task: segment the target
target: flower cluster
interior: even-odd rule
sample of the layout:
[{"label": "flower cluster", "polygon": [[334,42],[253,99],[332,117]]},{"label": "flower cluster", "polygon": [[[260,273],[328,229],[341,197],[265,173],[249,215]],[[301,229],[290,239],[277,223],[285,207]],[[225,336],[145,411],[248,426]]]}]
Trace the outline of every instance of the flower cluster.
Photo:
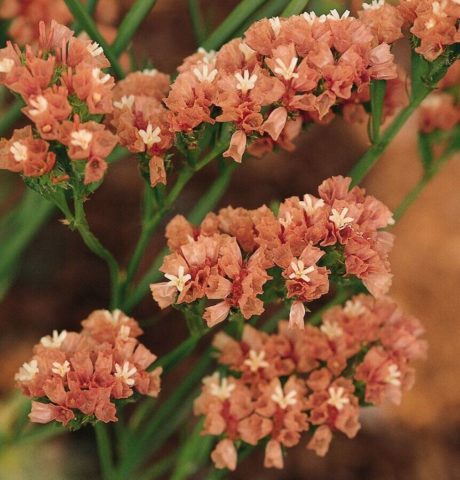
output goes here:
[{"label": "flower cluster", "polygon": [[161,368],[150,371],[146,371],[157,357],[136,339],[142,332],[137,322],[120,311],[96,310],[82,324],[83,328],[80,333],[63,331],[59,333],[54,330],[52,335],[43,337],[34,348],[34,357],[28,362],[23,364],[15,378],[23,393],[33,399],[31,412],[28,416],[32,422],[47,423],[54,420],[63,424],[76,428],[87,422],[110,422],[117,421],[116,410],[116,402],[132,397],[135,393],[156,397],[159,393]]},{"label": "flower cluster", "polygon": [[403,20],[393,7],[387,6],[385,18],[393,17],[391,26],[380,28],[376,16],[364,15],[362,19],[352,18],[347,11],[341,16],[335,11],[319,17],[312,13],[284,18],[263,19],[252,25],[241,39],[232,40],[216,52],[199,51],[185,60],[165,102],[171,113],[171,124],[174,131],[184,134],[193,141],[195,129],[204,123],[231,122],[235,128],[229,148],[224,154],[239,162],[247,148],[252,155],[260,155],[278,145],[289,150],[293,148],[292,141],[299,133],[303,123],[328,121],[348,103],[354,104],[369,100],[369,82],[374,79],[397,79],[397,71],[389,43],[400,37]]},{"label": "flower cluster", "polygon": [[101,180],[107,167],[106,159],[117,143],[117,139],[101,122],[102,117],[112,111],[112,89],[114,85],[114,78],[102,70],[110,66],[101,47],[96,43],[83,38],[76,38],[68,28],[53,21],[47,31],[44,23],[40,22],[40,35],[37,49],[29,47],[24,50],[8,42],[6,47],[0,50],[0,83],[21,96],[26,104],[23,111],[33,124],[15,131],[11,139],[2,139],[0,143],[0,168],[22,173],[25,177],[39,177],[47,175],[51,185],[67,181],[72,175],[88,184]]},{"label": "flower cluster", "polygon": [[192,227],[183,216],[176,216],[167,227],[166,234],[172,253],[165,257],[161,270],[168,281],[151,285],[152,295],[162,309],[174,304],[189,304],[204,299],[219,302],[205,308],[203,317],[210,327],[226,319],[231,311],[238,312],[246,319],[264,312],[264,300],[271,301],[274,297],[291,302],[290,324],[300,328],[304,326],[305,304],[319,298],[328,292],[330,280],[344,284],[359,278],[374,296],[386,295],[391,283],[391,276],[388,256],[393,240],[392,234],[381,230],[393,223],[391,212],[379,201],[358,187],[350,188],[351,179],[338,176],[324,181],[318,189],[319,197],[307,194],[302,198],[292,197],[281,203],[277,215],[264,205],[255,211],[229,207],[221,210],[218,215],[209,213],[199,228]]},{"label": "flower cluster", "polygon": [[155,69],[145,69],[145,70],[129,74],[124,80],[118,82],[114,90],[114,110],[110,121],[116,130],[120,144],[128,148],[131,152],[141,154],[141,169],[145,166],[145,173],[149,179],[152,186],[162,183],[166,184],[166,175],[164,157],[166,153],[173,145],[174,136],[169,126],[168,112],[161,100],[168,94],[170,80],[168,75],[159,72]]},{"label": "flower cluster", "polygon": [[211,456],[217,468],[235,469],[237,462],[237,447],[243,442],[253,446],[265,441],[265,467],[283,468],[283,449],[295,446],[300,442],[302,433],[309,430],[314,433],[306,446],[321,456],[326,454],[334,433],[341,432],[352,439],[360,429],[359,406],[379,405],[387,401],[399,404],[402,392],[411,388],[414,380],[414,372],[409,362],[425,355],[426,343],[418,338],[423,334],[423,328],[417,319],[404,314],[390,297],[376,299],[366,295],[359,295],[348,301],[344,307],[334,307],[328,311],[318,325],[308,325],[303,332],[295,332],[289,329],[286,322],[280,322],[278,334],[269,335],[246,325],[241,340],[237,341],[223,332],[217,333],[213,345],[218,351],[218,361],[224,374],[217,373],[204,379],[201,393],[194,405],[195,415],[204,415],[203,434],[219,436],[220,440]]},{"label": "flower cluster", "polygon": [[[8,36],[20,45],[31,44],[39,40],[37,26],[41,20],[48,24],[53,20],[63,25],[70,25],[73,19],[71,12],[68,9],[64,0],[2,0],[0,7],[0,19],[5,20],[10,22],[8,29]],[[98,23],[98,28],[101,32],[109,41],[113,41],[112,35],[114,23],[118,14],[118,8],[116,0],[99,0],[95,13],[95,17]]]},{"label": "flower cluster", "polygon": [[398,8],[400,13],[405,19],[410,26],[410,32],[418,38],[420,43],[415,51],[424,56],[428,61],[432,61],[439,57],[444,51],[447,46],[460,42],[459,17],[460,19],[460,4],[458,0],[401,0]]},{"label": "flower cluster", "polygon": [[460,62],[456,62],[450,67],[445,76],[438,86],[437,90],[429,95],[423,102],[419,110],[419,129],[425,133],[430,133],[437,130],[450,131],[460,123],[460,87]]}]

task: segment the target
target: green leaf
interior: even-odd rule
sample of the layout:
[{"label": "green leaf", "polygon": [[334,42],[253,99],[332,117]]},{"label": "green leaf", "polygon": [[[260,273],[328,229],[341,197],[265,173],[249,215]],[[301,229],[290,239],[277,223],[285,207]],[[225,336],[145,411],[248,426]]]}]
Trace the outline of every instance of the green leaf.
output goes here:
[{"label": "green leaf", "polygon": [[380,129],[381,125],[384,102],[387,82],[384,80],[372,80],[370,85],[371,105],[371,115],[369,119],[369,133],[370,139],[373,144],[379,140],[380,136]]},{"label": "green leaf", "polygon": [[238,5],[207,39],[203,42],[202,46],[207,50],[214,50],[219,48],[227,41],[231,38],[234,33],[258,8],[264,4],[265,0],[243,0]]},{"label": "green leaf", "polygon": [[111,67],[113,71],[118,78],[124,78],[124,72],[119,63],[117,57],[112,50],[99,31],[95,23],[84,5],[78,0],[64,0],[67,6],[80,26],[88,33],[88,35],[102,47],[107,58],[111,64]]},{"label": "green leaf", "polygon": [[286,17],[293,15],[297,15],[303,12],[306,8],[309,2],[309,0],[291,0],[289,4],[282,13],[281,16]]},{"label": "green leaf", "polygon": [[157,0],[137,0],[133,5],[123,20],[119,27],[117,37],[111,47],[115,56],[118,58],[123,52],[131,41],[139,26],[149,13],[156,3]]},{"label": "green leaf", "polygon": [[206,25],[200,6],[200,0],[188,0],[190,18],[196,41],[200,46],[205,39],[207,34],[207,30]]}]

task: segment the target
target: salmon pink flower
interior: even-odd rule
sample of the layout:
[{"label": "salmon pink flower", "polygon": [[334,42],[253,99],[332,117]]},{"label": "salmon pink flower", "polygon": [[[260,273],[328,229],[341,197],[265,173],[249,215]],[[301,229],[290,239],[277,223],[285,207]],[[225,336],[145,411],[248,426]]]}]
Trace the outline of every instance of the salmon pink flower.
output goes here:
[{"label": "salmon pink flower", "polygon": [[32,401],[32,410],[29,416],[32,422],[45,423],[56,421],[66,425],[71,421],[74,428],[80,427],[81,413],[88,417],[91,422],[101,421],[106,422],[116,421],[116,407],[112,400],[132,397],[135,390],[141,394],[157,396],[160,390],[160,381],[161,367],[151,371],[147,370],[156,358],[148,349],[138,342],[136,338],[142,332],[136,321],[118,310],[111,312],[100,310],[92,313],[82,324],[83,328],[80,333],[63,331],[59,333],[55,330],[52,335],[43,337],[39,344],[35,346],[32,360],[23,364],[15,378],[22,391],[31,398],[40,398],[40,401]]}]

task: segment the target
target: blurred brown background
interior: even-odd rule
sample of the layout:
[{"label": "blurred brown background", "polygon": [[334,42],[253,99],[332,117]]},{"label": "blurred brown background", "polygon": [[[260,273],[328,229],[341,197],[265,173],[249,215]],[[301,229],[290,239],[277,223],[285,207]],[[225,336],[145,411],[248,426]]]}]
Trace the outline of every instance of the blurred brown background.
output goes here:
[{"label": "blurred brown background", "polygon": [[[460,163],[458,157],[449,162],[395,228],[397,239],[392,258],[394,278],[393,294],[405,309],[418,316],[425,325],[430,346],[428,360],[418,366],[417,387],[406,395],[400,408],[366,411],[363,415],[363,429],[354,441],[336,438],[327,457],[321,460],[301,446],[289,452],[284,472],[263,471],[261,455],[243,464],[231,479],[323,480],[460,480],[460,368],[459,364],[460,258]],[[17,279],[0,308],[0,395],[9,399],[15,371],[29,356],[31,347],[39,337],[55,329],[77,329],[80,321],[93,309],[108,307],[108,277],[104,264],[86,250],[81,240],[58,221],[60,215],[54,215],[25,252]],[[301,136],[295,154],[278,154],[246,161],[237,171],[221,204],[252,208],[286,196],[314,191],[319,183],[328,176],[346,173],[368,146],[364,126],[350,126],[338,119],[328,126],[314,128]],[[102,187],[87,204],[89,220],[96,234],[125,266],[130,257],[139,231],[139,210],[142,188],[135,161],[127,159],[112,167]],[[49,443],[7,450],[0,459],[0,480],[98,479],[97,465],[90,432],[84,431]],[[184,0],[160,0],[136,36],[135,48],[138,59],[149,58],[159,70],[170,72],[196,48]],[[365,181],[368,191],[394,208],[418,179],[421,172],[416,147],[416,120],[412,119]],[[165,354],[187,335],[181,317],[171,314],[146,332],[145,342],[159,355]],[[186,213],[216,174],[211,165],[195,179],[177,203],[174,213]],[[238,2],[229,0],[211,0],[202,3],[216,23]],[[133,314],[142,321],[156,312],[156,305],[147,297]],[[144,270],[164,242],[161,230],[153,241],[144,265]],[[165,377],[166,388],[185,374],[184,370]],[[1,174],[0,185],[17,181],[12,175]],[[0,412],[0,424],[9,415],[5,407]],[[22,183],[18,182],[13,196],[19,198]],[[175,437],[170,443],[172,449],[177,443]],[[125,5],[119,0],[121,14]]]}]

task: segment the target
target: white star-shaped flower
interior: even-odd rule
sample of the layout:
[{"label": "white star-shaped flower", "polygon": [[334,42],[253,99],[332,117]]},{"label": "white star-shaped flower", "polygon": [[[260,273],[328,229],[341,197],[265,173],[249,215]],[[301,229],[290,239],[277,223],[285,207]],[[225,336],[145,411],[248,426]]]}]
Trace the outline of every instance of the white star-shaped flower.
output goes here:
[{"label": "white star-shaped flower", "polygon": [[60,334],[57,330],[53,330],[52,335],[52,336],[48,335],[41,338],[40,342],[44,347],[49,348],[60,348],[65,339],[67,335],[67,330],[63,330]]},{"label": "white star-shaped flower", "polygon": [[269,363],[265,359],[265,355],[266,357],[265,351],[256,352],[255,350],[251,349],[249,352],[249,357],[243,363],[248,366],[252,372],[256,372],[257,370],[265,368],[269,366]]},{"label": "white star-shaped flower", "polygon": [[282,387],[278,384],[274,392],[271,397],[272,401],[279,405],[280,408],[284,410],[289,406],[295,405],[297,402],[296,395],[297,397],[297,392],[294,390],[292,390],[286,394],[284,394]]},{"label": "white star-shaped flower", "polygon": [[31,107],[33,107],[29,109],[29,114],[32,116],[37,116],[45,112],[48,108],[48,102],[44,96],[39,94],[36,98],[31,98],[29,102]]},{"label": "white star-shaped flower", "polygon": [[358,300],[348,300],[345,305],[344,309],[343,310],[346,315],[351,316],[359,316],[365,313],[366,313],[366,309],[362,303]]},{"label": "white star-shaped flower", "polygon": [[96,42],[91,42],[87,47],[87,51],[94,57],[96,57],[104,53],[103,48]]},{"label": "white star-shaped flower", "polygon": [[234,383],[229,383],[228,379],[223,377],[220,381],[220,378],[218,374],[217,377],[214,377],[214,381],[209,384],[209,390],[211,394],[219,399],[219,400],[224,401],[229,398],[230,398],[231,394],[236,387]]},{"label": "white star-shaped flower", "polygon": [[274,60],[278,66],[274,68],[274,73],[275,73],[283,77],[286,81],[299,77],[299,74],[295,72],[298,60],[298,57],[293,57],[290,62],[289,66],[285,65],[282,59],[278,58]]},{"label": "white star-shaped flower", "polygon": [[354,221],[354,218],[350,217],[347,217],[348,211],[349,211],[348,207],[344,207],[341,212],[339,212],[335,209],[333,208],[329,217],[329,220],[333,223],[334,223],[337,228],[337,229],[342,230]]},{"label": "white star-shaped flower", "polygon": [[152,147],[154,144],[162,142],[161,141],[160,134],[161,130],[159,126],[154,129],[151,123],[148,123],[146,130],[139,130],[138,132],[144,143],[148,148]]},{"label": "white star-shaped flower", "polygon": [[38,363],[36,359],[34,359],[29,362],[25,362],[22,366],[19,371],[15,376],[15,380],[23,382],[31,381],[35,376],[35,375],[39,373]]},{"label": "white star-shaped flower", "polygon": [[197,67],[193,69],[193,73],[200,83],[201,82],[207,82],[212,83],[215,79],[218,73],[218,69],[211,69],[210,71],[209,64],[205,63],[201,65],[201,69]]},{"label": "white star-shaped flower", "polygon": [[312,195],[306,194],[305,194],[302,201],[299,202],[302,207],[308,215],[313,215],[315,211],[324,206],[325,204],[324,200],[322,199],[315,199]]},{"label": "white star-shaped flower", "polygon": [[56,374],[62,377],[64,377],[70,370],[70,364],[66,359],[62,364],[58,362],[53,362],[51,371]]},{"label": "white star-shaped flower", "polygon": [[317,21],[320,23],[325,23],[327,19],[326,15],[323,14],[318,17],[315,13],[316,12],[304,12],[302,15],[303,17],[310,25]]},{"label": "white star-shaped flower", "polygon": [[337,322],[332,322],[328,320],[325,320],[319,329],[331,340],[333,340],[342,336],[343,332],[342,328],[340,326]]},{"label": "white star-shaped flower", "polygon": [[350,11],[349,10],[345,10],[341,17],[340,15],[336,9],[334,9],[330,11],[331,12],[327,15],[327,19],[335,21],[343,20],[349,17],[350,13]]},{"label": "white star-shaped flower", "polygon": [[84,150],[86,150],[89,146],[93,138],[93,133],[85,129],[80,129],[82,130],[77,130],[71,133],[71,145],[78,147],[79,147]]},{"label": "white star-shaped flower", "polygon": [[385,382],[394,386],[400,387],[401,385],[401,372],[396,364],[390,364],[388,368],[388,372],[386,377],[385,378]]},{"label": "white star-shaped flower", "polygon": [[297,259],[292,261],[290,265],[293,271],[289,276],[290,279],[301,280],[306,282],[310,282],[311,280],[308,274],[314,272],[315,268],[314,266],[306,267],[305,266],[302,260]]},{"label": "white star-shaped flower", "polygon": [[346,405],[350,403],[350,399],[345,396],[345,391],[343,387],[331,387],[328,389],[329,397],[330,397],[327,402],[330,405],[335,407],[340,412],[344,407]]},{"label": "white star-shaped flower", "polygon": [[120,109],[124,108],[125,106],[131,109],[134,104],[135,99],[134,95],[128,95],[130,96],[123,95],[119,101],[114,101],[113,104],[115,108]]},{"label": "white star-shaped flower", "polygon": [[190,274],[185,274],[185,268],[181,265],[180,267],[179,265],[177,276],[175,275],[169,274],[165,274],[165,277],[169,280],[168,285],[172,285],[173,286],[179,291],[177,292],[182,292],[185,286],[191,279],[192,278]]},{"label": "white star-shaped flower", "polygon": [[121,379],[125,384],[131,387],[135,384],[135,378],[131,378],[137,373],[137,369],[134,367],[130,368],[130,365],[128,361],[124,361],[122,368],[117,362],[115,365],[115,371],[114,376]]},{"label": "white star-shaped flower", "polygon": [[245,69],[242,76],[239,72],[234,75],[237,81],[236,88],[244,94],[253,89],[255,86],[257,79],[258,78],[256,74],[250,75],[248,70]]},{"label": "white star-shaped flower", "polygon": [[93,68],[92,71],[92,77],[97,84],[101,84],[102,85],[106,83],[110,80],[111,76],[108,74],[104,74],[101,70],[100,68]]},{"label": "white star-shaped flower", "polygon": [[16,142],[14,142],[10,148],[10,152],[13,156],[14,160],[17,162],[23,162],[27,160],[28,156],[28,151],[27,147],[17,140]]}]

